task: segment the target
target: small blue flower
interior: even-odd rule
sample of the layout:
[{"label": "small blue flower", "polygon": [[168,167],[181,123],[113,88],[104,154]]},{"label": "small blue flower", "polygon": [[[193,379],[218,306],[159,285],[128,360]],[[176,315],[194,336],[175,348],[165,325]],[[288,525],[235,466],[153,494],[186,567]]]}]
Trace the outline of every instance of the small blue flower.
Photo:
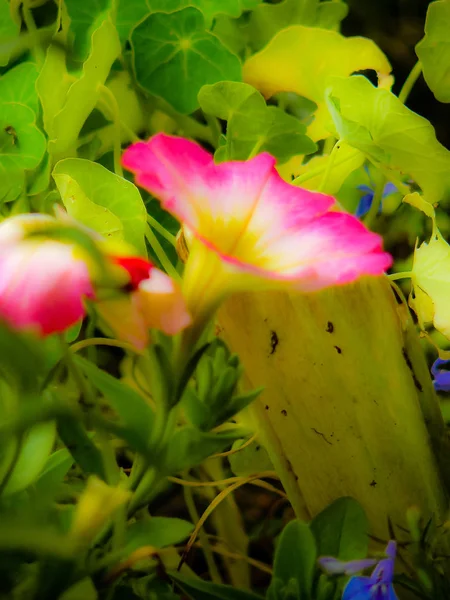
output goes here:
[{"label": "small blue flower", "polygon": [[390,541],[387,546],[385,552],[387,558],[379,560],[373,559],[367,559],[344,562],[338,560],[331,557],[325,557],[318,559],[321,565],[329,574],[352,574],[376,564],[376,567],[370,576],[354,576],[350,578],[343,592],[342,600],[398,600],[392,584],[394,572],[394,567],[396,551],[396,541]]},{"label": "small blue flower", "polygon": [[[375,192],[373,188],[367,185],[360,185],[356,188],[366,193],[361,197],[361,198],[355,212],[355,216],[359,218],[363,216],[368,213],[372,204]],[[395,185],[391,183],[387,183],[384,188],[382,195],[382,200],[389,195],[398,191]],[[382,202],[377,213],[380,214],[382,209]]]},{"label": "small blue flower", "polygon": [[450,392],[450,371],[446,369],[440,369],[441,366],[450,364],[450,360],[445,360],[438,358],[433,364],[431,368],[431,372],[434,378],[433,384],[436,391],[439,392]]}]

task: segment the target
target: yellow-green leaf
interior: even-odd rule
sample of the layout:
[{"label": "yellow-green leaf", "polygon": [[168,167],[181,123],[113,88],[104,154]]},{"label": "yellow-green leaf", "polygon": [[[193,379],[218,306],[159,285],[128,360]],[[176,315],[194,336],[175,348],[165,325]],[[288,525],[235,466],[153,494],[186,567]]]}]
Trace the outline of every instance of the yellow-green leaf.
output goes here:
[{"label": "yellow-green leaf", "polygon": [[391,66],[385,55],[372,40],[360,37],[345,37],[337,32],[298,25],[281,30],[262,51],[254,55],[243,65],[243,79],[258,89],[268,98],[278,92],[287,91],[294,92],[315,102],[318,106],[314,121],[308,130],[308,135],[316,141],[330,135],[326,127],[329,116],[325,101],[325,91],[332,76],[347,76],[358,70],[371,69],[377,71],[379,79],[389,76]]},{"label": "yellow-green leaf", "polygon": [[101,92],[101,87],[105,82],[114,61],[120,54],[121,48],[117,31],[108,16],[92,35],[91,51],[83,66],[82,76],[72,84],[68,90],[64,106],[54,118],[53,123],[53,131],[54,137],[49,143],[49,150],[51,154],[62,157],[72,150],[84,123],[96,105]]},{"label": "yellow-green leaf", "polygon": [[144,203],[137,188],[125,179],[116,175],[101,165],[84,159],[69,158],[59,161],[52,172],[63,202],[69,214],[92,229],[107,237],[132,244],[142,256],[146,254],[145,239],[144,235],[147,215]]},{"label": "yellow-green leaf", "polygon": [[422,189],[426,200],[432,203],[443,200],[450,195],[450,152],[437,141],[434,129],[429,121],[410,110],[391,92],[374,87],[365,77],[355,76],[346,78],[334,78],[327,93],[327,100],[338,137],[363,152],[373,162],[384,168],[388,177],[400,178],[404,175],[410,175]]}]

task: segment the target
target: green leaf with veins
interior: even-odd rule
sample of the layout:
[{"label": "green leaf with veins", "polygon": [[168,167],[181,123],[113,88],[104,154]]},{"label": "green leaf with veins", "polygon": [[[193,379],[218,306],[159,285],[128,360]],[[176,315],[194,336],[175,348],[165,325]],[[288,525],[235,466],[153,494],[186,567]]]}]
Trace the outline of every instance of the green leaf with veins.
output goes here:
[{"label": "green leaf with veins", "polygon": [[10,101],[5,103],[0,103],[0,201],[11,201],[17,198],[22,191],[25,180],[25,170],[31,170],[37,167],[45,154],[47,144],[45,136],[37,127],[35,121],[35,113],[26,105]]},{"label": "green leaf with veins", "polygon": [[129,36],[133,29],[146,15],[159,12],[169,14],[191,7],[199,10],[203,15],[208,29],[212,25],[213,19],[218,15],[226,15],[235,18],[239,17],[244,11],[254,9],[263,0],[152,0],[118,0],[116,19],[116,25],[121,41],[124,42]]},{"label": "green leaf with veins", "polygon": [[103,166],[85,159],[69,158],[58,162],[53,171],[53,176],[61,195],[64,204],[69,214],[97,232],[108,237],[113,237],[119,240],[124,240],[135,247],[141,255],[146,256],[146,250],[144,234],[145,230],[147,213],[139,191],[131,182],[111,172]]},{"label": "green leaf with veins", "polygon": [[241,80],[241,65],[238,57],[228,50],[215,35],[205,30],[205,21],[201,12],[194,8],[187,8],[171,14],[157,13],[148,16],[132,31],[131,40],[133,51],[133,64],[137,80],[143,89],[164,99],[182,114],[192,113],[198,106],[197,94],[203,85],[223,80]]},{"label": "green leaf with veins", "polygon": [[6,72],[0,79],[0,103],[7,103],[14,102],[26,106],[36,113],[39,107],[37,92],[35,88],[36,82],[39,72],[35,64],[28,62],[24,62]]},{"label": "green leaf with veins", "polygon": [[422,189],[426,200],[432,203],[450,198],[450,152],[437,141],[434,129],[429,121],[410,110],[394,95],[389,91],[375,87],[363,76],[353,76],[346,78],[333,78],[326,94],[328,107],[333,119],[337,137],[363,152],[371,161],[385,169],[387,177],[399,178],[408,174]]},{"label": "green leaf with veins", "polygon": [[262,95],[249,84],[224,81],[211,85],[207,85],[202,88],[198,97],[201,108],[206,114],[210,114],[227,121],[227,131],[228,145],[220,147],[216,153],[216,160],[234,159],[241,160],[247,159],[251,154],[267,151],[278,159],[281,163],[286,161],[292,156],[300,154],[309,154],[316,151],[317,146],[305,133],[307,127],[296,118],[273,106],[268,107]]},{"label": "green leaf with veins", "polygon": [[450,0],[440,0],[429,4],[425,26],[425,36],[415,47],[416,53],[422,65],[423,73],[425,80],[439,102],[450,103]]},{"label": "green leaf with veins", "polygon": [[331,0],[324,2],[317,0],[285,0],[275,4],[263,3],[254,10],[249,19],[248,31],[250,35],[250,43],[255,49],[259,49],[269,42],[277,32],[289,26],[297,24],[329,29],[333,29],[344,19],[348,12],[348,6],[344,2]]}]

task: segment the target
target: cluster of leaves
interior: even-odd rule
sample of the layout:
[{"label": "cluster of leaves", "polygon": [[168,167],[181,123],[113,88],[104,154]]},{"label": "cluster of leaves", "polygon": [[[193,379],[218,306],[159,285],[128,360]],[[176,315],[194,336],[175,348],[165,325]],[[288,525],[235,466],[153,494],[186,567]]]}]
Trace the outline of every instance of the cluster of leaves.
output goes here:
[{"label": "cluster of leaves", "polygon": [[[0,0],[0,210],[2,217],[32,211],[47,213],[59,202],[71,216],[101,234],[130,244],[144,257],[148,252],[161,267],[176,274],[181,267],[174,248],[178,224],[124,177],[119,161],[122,146],[160,131],[191,137],[214,150],[216,161],[246,159],[266,150],[276,157],[281,175],[297,184],[336,195],[346,209],[353,210],[360,197],[358,184],[394,182],[401,195],[385,202],[375,227],[384,230],[388,244],[394,245],[403,234],[406,209],[412,245],[424,226],[419,213],[399,204],[403,194],[418,190],[427,203],[450,202],[450,153],[437,141],[432,125],[403,105],[407,90],[397,98],[391,91],[390,61],[370,39],[343,37],[337,30],[349,7],[341,0],[285,0],[275,3],[258,0],[8,0]],[[0,384],[2,409],[0,459],[0,591],[11,598],[173,598],[173,584],[194,600],[207,598],[257,600],[258,595],[201,580],[185,569],[177,573],[178,554],[173,548],[193,532],[194,524],[180,519],[151,517],[141,509],[165,493],[168,476],[183,474],[250,433],[232,419],[256,397],[239,393],[240,364],[221,342],[214,342],[193,358],[180,378],[169,361],[171,339],[160,337],[144,357],[118,355],[94,348],[95,322],[67,332],[62,347],[56,337],[40,343],[0,330]],[[327,579],[317,568],[316,557],[327,554],[346,560],[367,556],[368,524],[357,502],[346,499],[338,501],[307,525],[296,521],[285,527],[278,541],[267,600],[330,600],[339,596],[344,581]],[[420,69],[438,101],[450,102],[450,2],[439,0],[430,4],[423,40],[416,46]],[[243,451],[229,459],[233,473],[267,472],[271,467]],[[408,583],[421,597],[446,597],[446,586],[434,570],[424,584]],[[113,500],[122,488],[134,494],[127,515],[121,502]],[[107,486],[108,495],[85,483],[93,477]],[[376,70],[378,86],[355,72]],[[372,224],[378,210],[370,210],[367,223]]]}]

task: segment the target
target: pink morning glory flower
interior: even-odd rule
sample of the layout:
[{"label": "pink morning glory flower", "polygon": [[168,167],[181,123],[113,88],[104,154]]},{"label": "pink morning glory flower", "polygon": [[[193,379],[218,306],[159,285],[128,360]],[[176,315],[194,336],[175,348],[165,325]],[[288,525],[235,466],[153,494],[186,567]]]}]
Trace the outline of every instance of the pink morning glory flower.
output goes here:
[{"label": "pink morning glory flower", "polygon": [[192,241],[183,279],[183,292],[192,315],[209,317],[229,292],[284,287],[308,292],[351,282],[363,275],[381,275],[390,265],[393,259],[383,251],[381,237],[367,230],[353,215],[337,211],[334,198],[326,195],[305,190],[287,183],[277,174],[274,158],[265,152],[245,162],[226,162],[216,165],[211,154],[192,141],[159,133],[147,141],[133,144],[123,154],[123,165],[136,174],[136,182],[161,200],[162,206],[180,220]]},{"label": "pink morning glory flower", "polygon": [[63,331],[81,319],[85,314],[84,299],[94,297],[94,292],[86,262],[77,254],[73,246],[56,241],[27,238],[27,233],[53,222],[53,218],[39,215],[24,215],[8,219],[0,224],[0,320],[17,329],[32,330],[43,336]]},{"label": "pink morning glory flower", "polygon": [[126,279],[124,287],[111,297],[102,300],[96,303],[96,309],[102,319],[118,338],[129,342],[134,345],[137,349],[142,350],[149,343],[149,329],[154,328],[160,330],[169,335],[174,335],[190,324],[191,318],[188,312],[179,286],[168,276],[145,259],[131,256],[109,256],[112,263],[118,267],[121,273]]}]

